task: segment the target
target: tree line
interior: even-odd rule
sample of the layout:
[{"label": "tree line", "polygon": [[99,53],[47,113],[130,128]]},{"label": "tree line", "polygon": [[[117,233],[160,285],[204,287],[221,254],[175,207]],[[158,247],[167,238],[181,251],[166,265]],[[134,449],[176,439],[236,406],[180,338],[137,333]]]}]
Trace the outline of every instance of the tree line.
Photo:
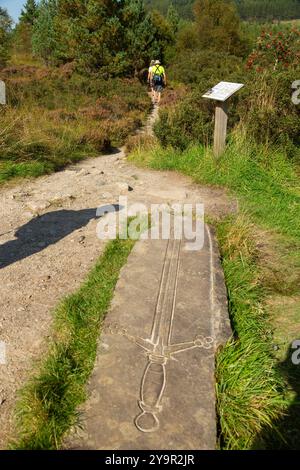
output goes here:
[{"label": "tree line", "polygon": [[[27,0],[23,9],[18,23],[13,33],[12,40],[16,46],[25,51],[32,49],[33,54],[41,59],[48,65],[56,65],[73,62],[79,67],[89,71],[96,70],[118,75],[137,72],[145,67],[153,57],[162,58],[166,47],[175,38],[172,26],[158,11],[146,11],[143,0],[41,0],[37,2],[33,0]],[[8,42],[11,31],[11,24],[2,25],[2,19],[0,26]],[[2,9],[0,18],[9,18],[6,12]]]},{"label": "tree line", "polygon": [[[284,20],[300,18],[300,0],[234,0],[241,18],[245,20],[253,19],[261,21],[276,20]],[[193,19],[193,8],[194,0],[146,0],[146,3],[149,8],[156,8],[165,14],[172,3],[179,13],[181,17],[188,19]]]},{"label": "tree line", "polygon": [[[225,36],[226,48],[236,51],[241,45],[237,38],[239,19],[271,19],[300,17],[300,0],[223,0],[220,5],[218,0],[134,0],[39,0],[27,0],[22,11],[16,27],[12,29],[12,21],[5,9],[0,8],[0,67],[4,67],[9,58],[9,54],[12,44],[16,52],[29,53],[42,60],[48,65],[59,65],[71,62],[84,71],[100,71],[104,74],[121,76],[135,74],[147,67],[150,59],[169,57],[179,36],[182,49],[191,48],[202,37],[202,47],[206,47],[210,44],[221,44]],[[181,16],[188,16],[188,10],[193,16],[193,23],[185,24]],[[200,15],[201,19],[197,34],[195,26]],[[228,11],[235,20],[228,20]],[[212,18],[216,18],[216,25],[212,24]],[[160,8],[160,12],[152,7]]]},{"label": "tree line", "polygon": [[272,20],[282,20],[295,19],[300,18],[300,0],[234,0],[236,1],[239,13],[242,19]]}]

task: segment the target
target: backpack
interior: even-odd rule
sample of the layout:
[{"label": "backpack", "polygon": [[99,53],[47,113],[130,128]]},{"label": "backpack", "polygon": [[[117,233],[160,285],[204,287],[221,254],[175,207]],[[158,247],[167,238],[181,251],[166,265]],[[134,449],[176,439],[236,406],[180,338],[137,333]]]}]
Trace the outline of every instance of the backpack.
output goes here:
[{"label": "backpack", "polygon": [[160,72],[160,66],[158,65],[156,65],[156,67],[153,73],[153,81],[154,85],[158,86],[162,86],[164,85],[163,76]]}]

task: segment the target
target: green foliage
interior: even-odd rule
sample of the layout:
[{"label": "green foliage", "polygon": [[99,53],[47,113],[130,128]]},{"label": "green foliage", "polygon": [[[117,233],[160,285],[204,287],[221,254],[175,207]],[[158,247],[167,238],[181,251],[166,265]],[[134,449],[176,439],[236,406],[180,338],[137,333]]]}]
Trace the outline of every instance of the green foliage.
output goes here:
[{"label": "green foliage", "polygon": [[268,70],[261,74],[251,73],[247,80],[247,86],[240,95],[237,106],[237,114],[249,138],[253,137],[257,142],[280,145],[286,149],[293,151],[293,146],[300,146],[300,107],[295,105],[292,100],[292,84],[296,77],[300,76],[300,67],[296,69],[292,69],[284,71],[279,71]]},{"label": "green foliage", "polygon": [[101,78],[83,76],[73,73],[71,78],[65,68],[48,70],[31,67],[20,68],[17,75],[15,67],[8,69],[3,77],[7,85],[8,102],[9,106],[0,109],[0,183],[16,177],[37,176],[64,168],[68,164],[77,162],[87,157],[96,156],[124,143],[127,136],[140,127],[151,105],[150,101],[139,81],[115,78],[108,83]]},{"label": "green foliage", "polygon": [[32,26],[37,18],[38,14],[38,9],[37,4],[35,0],[27,0],[21,12],[19,22],[28,24]]},{"label": "green foliage", "polygon": [[300,18],[300,4],[299,0],[235,0],[237,5],[240,16],[244,19],[254,19],[262,21],[278,19],[282,20],[289,19]]},{"label": "green foliage", "polygon": [[169,147],[165,149],[158,146],[151,150],[132,153],[131,160],[160,170],[167,169],[175,170],[190,176],[198,183],[227,187],[240,198],[243,207],[259,225],[266,229],[276,230],[280,235],[286,236],[300,243],[300,211],[299,180],[297,174],[297,166],[287,158],[286,152],[274,148],[272,154],[265,146],[256,144],[250,139],[239,138],[235,136],[220,161],[216,162],[211,150],[201,146],[191,146],[183,152]]},{"label": "green foliage", "polygon": [[58,25],[57,10],[57,0],[41,0],[39,5],[37,17],[33,25],[32,46],[33,53],[44,60],[47,65],[54,63],[57,58],[59,49]]},{"label": "green foliage", "polygon": [[203,100],[197,91],[188,95],[188,97],[179,105],[169,109],[163,109],[160,114],[160,119],[155,126],[155,134],[164,147],[171,146],[182,150],[188,147],[190,143],[199,141],[207,145],[211,143],[211,137],[213,133],[213,124],[212,119],[213,107],[210,103]]},{"label": "green foliage", "polygon": [[169,23],[156,11],[146,14],[144,8],[143,1],[134,2],[130,1],[124,10],[124,22],[130,26],[126,28],[125,41],[127,45],[127,59],[136,72],[142,69],[149,64],[150,58],[156,57],[163,59],[165,50],[168,44],[173,41],[173,32]]},{"label": "green foliage", "polygon": [[183,50],[186,53],[198,49],[198,35],[194,23],[189,21],[182,24],[180,29],[177,34],[176,49],[177,54],[180,54]]},{"label": "green foliage", "polygon": [[235,55],[239,55],[239,49],[241,48],[240,25],[240,20],[234,4],[231,0],[196,0],[194,7],[195,21],[195,25],[198,37],[200,48],[213,48],[219,51],[224,51],[228,53],[235,53]]},{"label": "green foliage", "polygon": [[[238,12],[242,19],[247,20],[249,19],[263,21],[268,21],[276,19],[282,20],[287,19],[293,19],[300,18],[300,5],[299,0],[234,0],[238,10]],[[146,0],[147,8],[155,8],[159,10],[165,15],[171,2],[173,3],[182,17],[186,19],[193,19],[193,5],[195,0]]]},{"label": "green foliage", "polygon": [[[236,449],[240,450],[257,448],[257,436],[265,429],[272,429],[273,422],[277,419],[283,417],[288,404],[284,396],[284,380],[277,370],[277,363],[271,347],[272,341],[271,325],[265,310],[262,304],[265,294],[259,279],[260,273],[256,261],[258,254],[253,247],[254,230],[246,216],[232,217],[218,224],[217,234],[221,250],[222,261],[228,293],[230,315],[236,339],[229,342],[217,357],[217,406],[222,432],[219,446],[223,449]],[[277,440],[283,444],[284,438],[279,433]]]},{"label": "green foliage", "polygon": [[231,81],[240,79],[244,76],[243,63],[242,59],[233,55],[228,54],[209,49],[205,50],[199,50],[195,49],[191,51],[183,51],[179,52],[173,64],[169,65],[168,72],[171,78],[177,82],[183,83],[197,89],[203,93],[218,81],[225,80]]},{"label": "green foliage", "polygon": [[10,37],[12,25],[12,20],[4,8],[0,7],[0,68],[5,66],[10,56]]},{"label": "green foliage", "polygon": [[282,69],[297,66],[300,62],[300,29],[295,27],[279,31],[275,34],[271,31],[263,31],[258,38],[255,48],[249,57],[247,64],[248,68],[252,68],[256,67],[257,71],[260,72],[266,68],[272,69],[274,71],[279,68]]},{"label": "green foliage", "polygon": [[250,44],[252,49],[253,49],[257,46],[257,42],[262,33],[265,32],[272,33],[272,35],[276,35],[280,32],[285,33],[291,28],[291,24],[288,22],[272,22],[274,23],[266,22],[261,23],[259,22],[243,21],[241,24],[241,30],[244,37],[246,37]]},{"label": "green foliage", "polygon": [[113,75],[120,75],[136,73],[148,66],[150,60],[154,57],[163,58],[165,49],[174,39],[174,33],[169,23],[157,12],[146,12],[142,0],[88,0],[84,2],[80,0],[42,0],[38,10],[38,17],[34,24],[33,43],[33,52],[47,63],[57,64],[74,61],[80,69],[90,73],[101,70],[102,74]]},{"label": "green foliage", "polygon": [[198,50],[202,51],[207,49],[234,55],[239,56],[243,56],[247,53],[249,46],[241,33],[241,24],[236,10],[232,1],[226,0],[197,0],[194,6],[195,20],[191,22],[180,23],[177,37],[176,50],[178,55],[184,51],[189,51],[187,55],[192,51]]},{"label": "green foliage", "polygon": [[[214,103],[209,100],[205,100],[201,97],[209,88],[222,80],[241,82],[244,78],[244,71],[242,59],[237,57],[212,50],[200,51],[195,50],[193,51],[183,51],[176,57],[176,61],[173,65],[169,67],[169,74],[172,79],[190,86],[191,90],[178,102],[173,105],[164,106],[160,113],[160,118],[155,126],[155,133],[162,145],[165,146],[171,145],[182,150],[189,146],[193,142],[198,142],[207,145],[211,144],[213,135],[214,117]],[[238,117],[235,111],[235,107],[231,107],[229,127],[231,129],[236,124]]]},{"label": "green foliage", "polygon": [[167,20],[171,27],[174,33],[176,33],[178,30],[180,19],[180,17],[178,11],[174,5],[175,4],[171,3],[168,9],[167,14]]},{"label": "green foliage", "polygon": [[[295,28],[284,27],[276,32],[264,33],[257,41],[258,46],[248,58],[247,63],[239,55],[239,48],[233,49],[235,55],[214,50],[218,40],[206,43],[205,52],[200,48],[196,30],[201,25],[201,21],[194,26],[183,28],[179,33],[176,48],[178,52],[168,71],[171,79],[189,86],[190,91],[185,99],[173,106],[166,107],[161,114],[161,118],[155,128],[156,135],[164,146],[171,145],[176,148],[184,149],[192,142],[198,142],[206,145],[211,143],[213,132],[213,121],[214,113],[209,101],[202,99],[202,95],[212,86],[221,81],[240,82],[245,84],[245,88],[230,100],[229,121],[229,131],[234,131],[238,125],[249,138],[254,138],[256,142],[285,147],[293,157],[297,152],[297,148],[300,144],[300,108],[292,102],[292,83],[300,76],[299,53],[299,31]],[[220,3],[211,3],[207,0],[207,15],[214,18],[215,12],[219,13]],[[201,29],[205,38],[204,25]],[[209,23],[212,30],[213,19]]]},{"label": "green foliage", "polygon": [[166,15],[170,6],[173,5],[176,9],[181,17],[187,19],[193,19],[192,8],[195,0],[145,0],[145,3],[148,9],[156,9]]},{"label": "green foliage", "polygon": [[[171,145],[182,150],[189,146],[194,141],[206,145],[212,142],[214,122],[214,108],[211,102],[202,98],[203,93],[212,85],[224,79],[245,83],[246,87],[230,101],[229,118],[228,130],[233,133],[238,126],[250,138],[254,138],[256,142],[283,146],[292,158],[297,152],[296,146],[300,146],[300,107],[295,105],[292,101],[292,90],[291,86],[296,75],[295,70],[279,72],[267,71],[263,74],[249,73],[243,75],[238,61],[235,65],[228,56],[228,61],[232,68],[228,68],[228,73],[222,73],[222,68],[207,67],[203,73],[197,76],[197,67],[193,70],[181,68],[185,83],[190,79],[194,85],[195,90],[191,92],[180,102],[173,106],[165,107],[160,113],[160,119],[155,126],[155,133],[162,145],[166,147]],[[220,62],[225,58],[220,56]],[[195,57],[191,55],[191,60]]]},{"label": "green foliage", "polygon": [[21,55],[32,54],[32,38],[33,28],[31,24],[24,22],[19,22],[16,26],[13,32],[13,49],[16,54]]},{"label": "green foliage", "polygon": [[16,26],[13,33],[13,40],[14,52],[18,54],[32,54],[32,42],[33,26],[38,16],[38,8],[37,4],[35,0],[28,0],[22,9],[18,24]]}]

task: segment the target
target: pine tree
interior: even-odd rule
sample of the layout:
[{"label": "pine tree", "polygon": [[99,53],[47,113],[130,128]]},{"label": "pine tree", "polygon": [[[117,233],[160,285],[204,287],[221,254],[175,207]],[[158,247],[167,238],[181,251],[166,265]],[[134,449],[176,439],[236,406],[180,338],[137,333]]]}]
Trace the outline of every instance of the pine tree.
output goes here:
[{"label": "pine tree", "polygon": [[9,59],[10,53],[10,39],[12,24],[12,20],[7,12],[4,8],[0,7],[0,67],[4,67]]},{"label": "pine tree", "polygon": [[27,0],[26,5],[25,3],[24,7],[21,12],[19,21],[20,23],[24,23],[32,26],[38,15],[38,9],[37,4],[35,0]]},{"label": "pine tree", "polygon": [[58,53],[58,37],[57,22],[58,4],[57,0],[41,0],[38,9],[38,14],[33,26],[32,45],[32,49],[34,54],[39,57],[42,58],[47,65],[55,63]]},{"label": "pine tree", "polygon": [[48,63],[56,64],[75,61],[81,69],[88,72],[93,71],[100,71],[107,74],[120,75],[136,73],[148,65],[149,60],[155,57],[162,57],[166,45],[174,39],[172,28],[167,20],[157,12],[146,12],[143,0],[41,0],[38,9],[38,15],[33,26],[33,36],[32,41],[34,53]]},{"label": "pine tree", "polygon": [[197,34],[200,46],[205,48],[213,46],[216,49],[229,53],[234,52],[236,53],[241,43],[239,31],[240,29],[240,19],[235,4],[230,0],[197,0],[194,6],[194,10]]},{"label": "pine tree", "polygon": [[31,54],[32,50],[32,41],[33,25],[38,15],[38,8],[36,0],[27,0],[27,1],[22,10],[20,16],[19,21],[14,31],[14,46],[15,52],[23,54]]},{"label": "pine tree", "polygon": [[173,3],[172,1],[168,9],[167,16],[167,20],[171,26],[174,33],[175,33],[179,30],[178,29],[180,18],[178,11],[175,7]]},{"label": "pine tree", "polygon": [[69,60],[75,60],[84,70],[97,70],[111,74],[121,75],[128,73],[138,72],[146,66],[152,57],[160,57],[166,43],[172,39],[171,29],[169,24],[159,13],[155,14],[146,11],[143,0],[60,0],[60,12],[64,19],[60,18],[60,24],[65,28],[64,39],[69,45],[68,50]]},{"label": "pine tree", "polygon": [[150,15],[146,13],[143,1],[141,0],[126,0],[123,15],[125,34],[125,44],[124,44],[128,61],[128,65],[133,67],[136,74],[141,69],[142,69],[145,63],[150,61],[150,57],[153,54],[151,50],[154,44],[154,31]]}]

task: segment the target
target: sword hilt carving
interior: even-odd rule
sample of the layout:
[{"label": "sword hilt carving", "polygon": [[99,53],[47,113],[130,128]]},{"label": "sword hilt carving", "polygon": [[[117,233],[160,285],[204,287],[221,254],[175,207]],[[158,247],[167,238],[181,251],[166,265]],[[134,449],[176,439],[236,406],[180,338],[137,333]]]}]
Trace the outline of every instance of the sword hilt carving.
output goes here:
[{"label": "sword hilt carving", "polygon": [[142,381],[141,390],[141,400],[139,401],[139,405],[142,411],[135,419],[135,426],[141,431],[145,433],[156,431],[159,427],[159,421],[157,414],[161,412],[162,408],[161,405],[161,401],[164,391],[166,383],[166,367],[167,358],[154,354],[149,354],[148,357],[149,361],[146,367]]}]

